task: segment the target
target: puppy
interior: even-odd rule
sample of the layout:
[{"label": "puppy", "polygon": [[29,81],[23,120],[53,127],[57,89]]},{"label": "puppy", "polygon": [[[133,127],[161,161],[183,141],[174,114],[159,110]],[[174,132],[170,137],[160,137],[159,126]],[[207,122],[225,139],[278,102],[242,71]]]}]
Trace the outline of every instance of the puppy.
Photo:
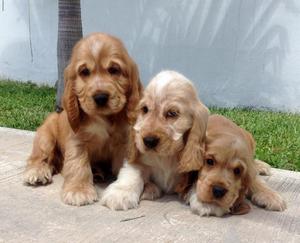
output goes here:
[{"label": "puppy", "polygon": [[120,171],[118,179],[105,190],[101,201],[103,205],[115,210],[125,210],[137,207],[140,199],[148,199],[152,200],[161,196],[162,192],[167,193],[173,193],[180,178],[179,172],[194,170],[198,169],[202,162],[202,158],[204,147],[204,140],[208,116],[208,110],[201,102],[198,98],[195,89],[190,81],[182,75],[173,71],[163,71],[154,77],[145,90],[143,97],[138,106],[139,110],[137,121],[132,131],[129,154],[129,160]]},{"label": "puppy", "polygon": [[111,161],[112,170],[116,175],[122,165],[127,148],[127,141],[130,124],[134,122],[136,106],[140,98],[142,87],[139,78],[138,68],[127,52],[121,41],[113,36],[101,33],[94,33],[80,40],[74,47],[69,64],[66,68],[64,73],[65,83],[65,89],[63,97],[63,103],[64,111],[60,113],[51,113],[37,131],[34,141],[32,152],[28,160],[24,175],[24,183],[31,185],[46,184],[51,182],[53,173],[62,170],[64,181],[61,196],[64,203],[77,206],[92,203],[97,200],[97,194],[93,184],[93,178],[91,166],[100,161]]},{"label": "puppy", "polygon": [[[270,188],[259,178],[258,173],[269,174],[269,166],[265,163],[258,160],[254,160],[255,142],[251,134],[238,126],[228,119],[219,115],[211,115],[208,120],[208,124],[206,136],[205,157],[205,161],[203,166],[199,172],[198,177],[193,174],[197,181],[187,196],[187,200],[192,208],[192,211],[202,216],[207,215],[221,216],[227,213],[238,214],[245,214],[250,210],[250,206],[244,200],[245,196],[248,196],[254,204],[266,208],[267,210],[282,211],[286,208],[286,203],[279,194]],[[194,184],[190,182],[186,181],[186,184]]]}]

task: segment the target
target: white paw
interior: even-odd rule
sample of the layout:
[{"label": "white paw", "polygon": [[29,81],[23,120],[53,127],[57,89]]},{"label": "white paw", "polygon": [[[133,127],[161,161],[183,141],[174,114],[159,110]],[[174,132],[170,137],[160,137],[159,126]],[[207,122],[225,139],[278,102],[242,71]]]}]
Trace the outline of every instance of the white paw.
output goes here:
[{"label": "white paw", "polygon": [[262,192],[258,192],[252,195],[251,201],[255,204],[268,210],[275,211],[283,211],[287,208],[285,200],[281,197],[281,195],[276,192],[272,191],[267,191],[269,192],[260,191]]},{"label": "white paw", "polygon": [[23,180],[25,184],[31,185],[35,185],[42,184],[44,185],[52,182],[52,172],[48,164],[42,163],[44,164],[40,164],[37,166],[28,166],[25,170],[23,176]]},{"label": "white paw", "polygon": [[103,193],[101,200],[101,204],[113,210],[126,210],[134,208],[137,208],[139,203],[140,194],[133,190],[129,187],[122,186],[117,184],[112,184],[108,186],[108,187]]},{"label": "white paw", "polygon": [[70,189],[63,189],[61,196],[62,197],[62,201],[66,204],[76,206],[80,206],[84,205],[91,204],[98,200],[97,192],[96,191],[94,187],[95,186],[89,185],[81,187],[74,187]]},{"label": "white paw", "polygon": [[192,212],[199,215],[200,216],[215,216],[220,217],[229,212],[228,210],[222,208],[212,204],[204,203],[198,201],[196,194],[192,195],[189,201]]},{"label": "white paw", "polygon": [[145,184],[143,193],[141,197],[141,200],[154,200],[161,197],[161,190],[153,183],[149,183],[149,182]]}]

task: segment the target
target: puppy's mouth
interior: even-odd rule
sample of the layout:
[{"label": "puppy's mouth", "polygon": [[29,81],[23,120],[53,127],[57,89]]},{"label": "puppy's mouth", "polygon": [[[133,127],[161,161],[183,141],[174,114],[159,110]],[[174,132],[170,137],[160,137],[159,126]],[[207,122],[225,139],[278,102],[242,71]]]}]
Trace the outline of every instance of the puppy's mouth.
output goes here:
[{"label": "puppy's mouth", "polygon": [[97,107],[100,108],[106,107],[108,103],[110,98],[110,94],[107,92],[100,92],[93,95],[93,99]]},{"label": "puppy's mouth", "polygon": [[146,123],[142,121],[138,121],[133,128],[135,132],[135,142],[137,148],[141,154],[147,154],[155,156],[155,155],[164,157],[167,156],[172,156],[178,153],[182,148],[182,144],[181,140],[175,141],[172,138],[172,136],[162,129],[156,128],[154,122],[148,122]]},{"label": "puppy's mouth", "polygon": [[145,136],[141,138],[142,140],[142,147],[143,151],[140,152],[144,153],[155,154],[161,156],[169,156],[173,155],[177,151],[174,147],[171,139],[166,136],[160,135],[162,136],[158,136],[152,135],[150,136]]},{"label": "puppy's mouth", "polygon": [[109,115],[119,113],[124,107],[126,102],[126,98],[120,95],[106,92],[98,92],[92,96],[92,99],[94,103],[94,105],[96,109],[96,113],[102,115]]},{"label": "puppy's mouth", "polygon": [[144,144],[144,140],[142,139],[141,145],[137,147],[140,153],[144,154],[155,155],[160,155],[160,146],[158,145],[154,147],[151,147],[151,144],[150,147]]},{"label": "puppy's mouth", "polygon": [[152,135],[147,135],[149,136],[144,136],[143,139],[143,143],[146,150],[152,151],[156,151],[158,147],[160,142],[160,138],[158,136]]},{"label": "puppy's mouth", "polygon": [[206,203],[211,203],[216,205],[224,209],[228,210],[233,207],[234,204],[238,197],[238,193],[237,195],[226,188],[222,186],[218,185],[214,185],[202,183],[198,181],[197,186],[197,196],[199,201]]}]

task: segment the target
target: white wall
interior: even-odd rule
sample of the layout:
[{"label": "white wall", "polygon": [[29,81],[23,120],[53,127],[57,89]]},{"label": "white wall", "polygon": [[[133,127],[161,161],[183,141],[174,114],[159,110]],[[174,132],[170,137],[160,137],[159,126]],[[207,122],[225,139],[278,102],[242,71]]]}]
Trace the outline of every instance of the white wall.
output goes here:
[{"label": "white wall", "polygon": [[38,83],[43,83],[54,84],[57,77],[56,44],[57,40],[57,1],[37,0],[5,0],[0,2],[0,76],[23,81],[31,80]]},{"label": "white wall", "polygon": [[[142,78],[145,84],[156,73],[162,69],[174,69],[180,71],[194,81],[199,89],[200,96],[206,104],[222,106],[251,106],[294,111],[300,111],[300,1],[293,0],[115,0],[82,0],[82,14],[84,34],[96,31],[108,32],[121,38],[139,66]],[[13,79],[26,80],[32,80],[38,83],[47,83],[54,85],[56,77],[57,0],[4,0],[4,11],[0,10],[0,75]]]}]

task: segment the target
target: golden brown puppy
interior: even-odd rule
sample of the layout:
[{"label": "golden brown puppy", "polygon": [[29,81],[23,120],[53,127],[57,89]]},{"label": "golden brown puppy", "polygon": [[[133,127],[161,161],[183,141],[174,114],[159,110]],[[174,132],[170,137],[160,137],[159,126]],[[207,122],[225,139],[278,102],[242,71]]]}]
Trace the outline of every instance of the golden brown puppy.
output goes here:
[{"label": "golden brown puppy", "polygon": [[117,173],[122,164],[127,148],[128,133],[130,125],[135,120],[135,109],[141,94],[141,86],[137,66],[130,57],[121,41],[113,36],[101,33],[94,33],[80,40],[74,47],[69,64],[65,70],[65,89],[63,97],[63,103],[64,111],[60,114],[52,112],[38,130],[34,141],[32,153],[29,157],[24,175],[24,181],[29,185],[46,184],[51,182],[53,173],[60,170],[59,165],[63,160],[62,173],[64,177],[64,182],[61,195],[64,202],[71,205],[82,205],[92,203],[97,200],[97,194],[93,184],[91,165],[100,161],[111,161],[113,173]]},{"label": "golden brown puppy", "polygon": [[201,162],[207,121],[208,117],[208,110],[201,102],[198,98],[196,91],[191,82],[185,76],[173,71],[163,71],[156,75],[149,84],[145,90],[144,95],[139,104],[139,114],[131,136],[129,161],[120,171],[117,181],[108,186],[103,195],[101,200],[102,204],[116,210],[126,210],[132,208],[137,207],[140,199],[154,199],[160,196],[162,192],[169,193],[173,193],[180,177],[179,171],[183,169],[181,165],[185,165],[184,169],[188,171],[198,169]]},{"label": "golden brown puppy", "polygon": [[255,142],[251,134],[223,116],[217,115],[209,116],[206,136],[205,157],[205,162],[199,173],[196,185],[192,189],[189,193],[188,200],[193,211],[202,216],[207,215],[212,215],[221,216],[230,212],[234,214],[243,214],[248,212],[250,208],[243,199],[248,196],[254,204],[266,208],[267,210],[282,211],[286,208],[285,202],[279,194],[267,186],[258,176],[258,172],[264,173],[268,173],[268,167],[263,161],[254,160]]}]

